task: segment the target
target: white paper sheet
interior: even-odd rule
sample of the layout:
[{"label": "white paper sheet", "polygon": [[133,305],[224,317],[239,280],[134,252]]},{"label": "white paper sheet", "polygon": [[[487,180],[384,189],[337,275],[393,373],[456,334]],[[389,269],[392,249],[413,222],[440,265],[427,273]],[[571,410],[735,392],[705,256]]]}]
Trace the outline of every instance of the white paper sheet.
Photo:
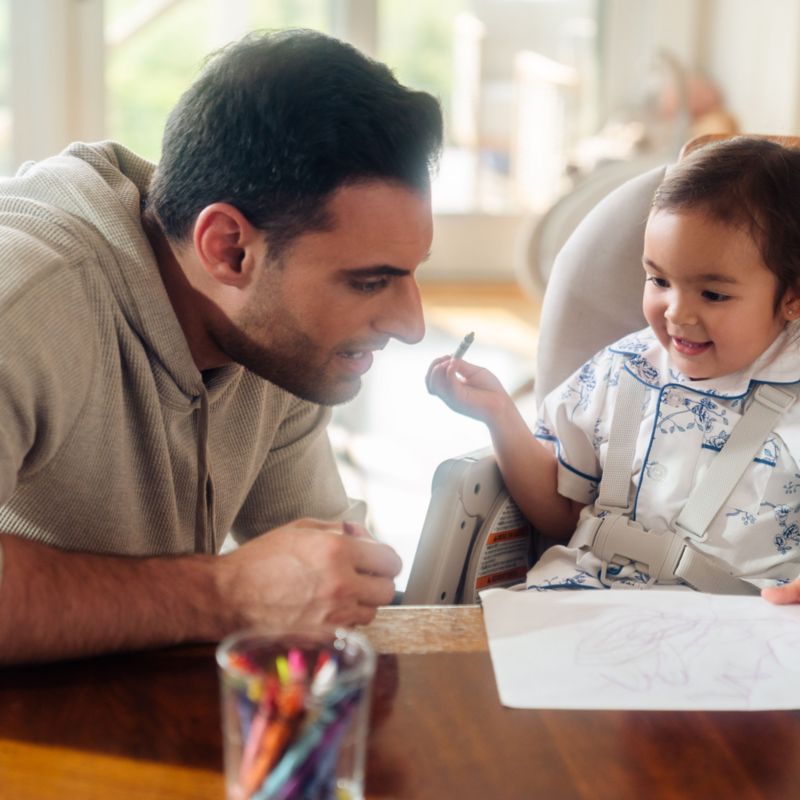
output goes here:
[{"label": "white paper sheet", "polygon": [[800,606],[773,606],[758,597],[736,597],[672,591],[583,591],[543,592],[494,589],[481,592],[485,626],[501,702],[509,707],[532,708],[718,710],[756,710],[800,708]]}]

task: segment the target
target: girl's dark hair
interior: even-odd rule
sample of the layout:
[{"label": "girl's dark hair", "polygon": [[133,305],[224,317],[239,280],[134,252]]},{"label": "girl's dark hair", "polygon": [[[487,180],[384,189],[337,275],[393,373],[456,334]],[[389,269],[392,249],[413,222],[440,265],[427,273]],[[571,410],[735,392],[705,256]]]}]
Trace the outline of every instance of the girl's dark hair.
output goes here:
[{"label": "girl's dark hair", "polygon": [[442,146],[442,118],[438,102],[431,95],[402,86],[387,67],[364,56],[350,45],[311,30],[254,33],[212,55],[200,76],[183,95],[167,120],[161,158],[148,193],[147,205],[154,210],[166,235],[177,242],[186,239],[201,209],[214,202],[227,202],[237,207],[253,225],[267,233],[271,255],[276,258],[295,237],[309,230],[326,228],[330,223],[325,207],[332,194],[344,185],[373,180],[392,181],[418,191],[426,191]]},{"label": "girl's dark hair", "polygon": [[776,307],[786,290],[800,283],[800,150],[763,138],[741,136],[702,147],[670,169],[654,195],[651,209],[678,212],[698,208],[718,221],[731,226],[745,229],[752,236],[758,247],[765,265],[774,273],[778,281]]}]

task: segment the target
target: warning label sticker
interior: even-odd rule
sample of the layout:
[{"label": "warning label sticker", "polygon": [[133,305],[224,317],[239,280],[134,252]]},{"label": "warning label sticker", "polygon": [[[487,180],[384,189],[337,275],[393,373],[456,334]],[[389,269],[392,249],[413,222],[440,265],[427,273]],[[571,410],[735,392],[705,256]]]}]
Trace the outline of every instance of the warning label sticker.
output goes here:
[{"label": "warning label sticker", "polygon": [[504,505],[484,543],[475,579],[475,589],[480,590],[491,586],[512,584],[521,580],[526,576],[529,539],[529,528],[522,514],[514,502],[508,499]]},{"label": "warning label sticker", "polygon": [[527,566],[523,565],[507,570],[486,575],[480,575],[476,581],[476,589],[481,590],[494,585],[511,583],[521,581],[525,576],[527,572]]}]

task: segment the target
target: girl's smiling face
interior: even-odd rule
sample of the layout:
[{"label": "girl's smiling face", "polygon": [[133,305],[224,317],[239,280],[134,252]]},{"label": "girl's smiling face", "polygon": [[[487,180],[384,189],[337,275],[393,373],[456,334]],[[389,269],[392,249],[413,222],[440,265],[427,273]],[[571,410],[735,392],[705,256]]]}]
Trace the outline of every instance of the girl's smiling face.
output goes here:
[{"label": "girl's smiling face", "polygon": [[645,232],[643,264],[647,278],[643,298],[644,316],[676,367],[691,379],[711,379],[734,373],[755,361],[772,343],[795,312],[798,302],[798,293],[790,288],[775,304],[779,281],[766,265],[757,244],[745,229],[724,224],[698,208],[679,211],[655,210],[649,217]]}]

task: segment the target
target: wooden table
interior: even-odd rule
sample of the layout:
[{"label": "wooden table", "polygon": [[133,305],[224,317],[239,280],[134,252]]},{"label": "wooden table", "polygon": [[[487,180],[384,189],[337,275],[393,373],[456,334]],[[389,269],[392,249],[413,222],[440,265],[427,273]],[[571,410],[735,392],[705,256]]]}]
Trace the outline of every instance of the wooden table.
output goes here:
[{"label": "wooden table", "polygon": [[[791,798],[800,796],[800,712],[604,712],[513,710],[500,706],[479,610],[475,607],[383,608],[367,632],[380,654],[373,696],[373,715],[368,757],[367,792],[369,798],[543,798],[561,800],[572,798]],[[125,655],[53,665],[0,670],[0,799],[5,800],[220,800],[224,797],[216,669],[210,645]]]}]

